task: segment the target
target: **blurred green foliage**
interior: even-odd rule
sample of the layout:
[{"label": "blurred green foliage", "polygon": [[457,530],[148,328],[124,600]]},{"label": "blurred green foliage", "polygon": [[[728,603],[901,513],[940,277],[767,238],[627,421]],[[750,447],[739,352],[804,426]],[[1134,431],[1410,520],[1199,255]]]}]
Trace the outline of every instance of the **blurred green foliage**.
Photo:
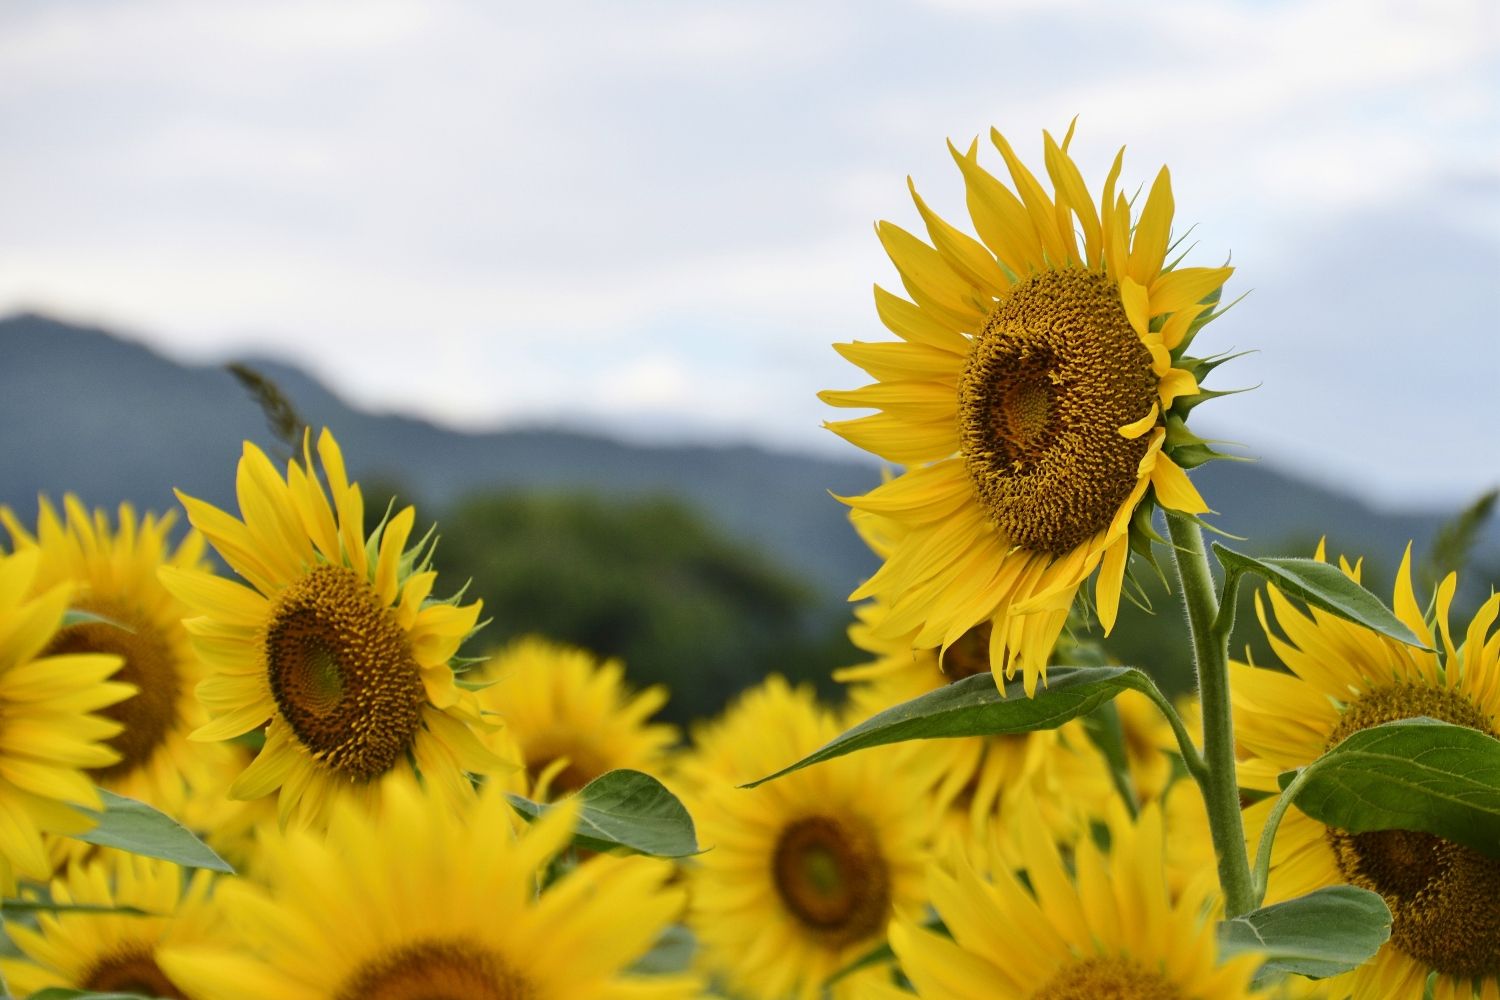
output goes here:
[{"label": "blurred green foliage", "polygon": [[772,671],[815,682],[831,693],[831,670],[859,658],[843,634],[844,621],[833,621],[815,594],[749,548],[732,543],[682,503],[670,499],[608,500],[587,495],[518,493],[474,497],[443,515],[437,562],[447,587],[471,580],[469,596],[483,598],[490,623],[476,639],[475,653],[487,652],[517,635],[537,633],[623,659],[633,684],[667,683],[672,699],[661,715],[677,723],[718,713],[727,699]]},{"label": "blurred green foliage", "polygon": [[[466,652],[483,655],[518,635],[537,633],[624,660],[632,684],[668,684],[672,697],[662,717],[680,723],[717,714],[729,698],[772,672],[815,683],[828,699],[839,697],[832,670],[867,658],[846,639],[853,608],[808,586],[752,548],[731,540],[689,506],[671,498],[619,499],[576,493],[527,492],[477,495],[440,514],[439,589],[445,594],[469,581],[468,596],[483,598],[489,622]],[[1190,691],[1194,681],[1184,613],[1178,596],[1143,564],[1136,563],[1136,576],[1148,610],[1123,600],[1116,628],[1102,643],[1112,660],[1144,669],[1173,697]],[[1493,501],[1484,499],[1455,517],[1443,535],[1450,540],[1417,555],[1419,586],[1464,562]],[[1254,612],[1254,596],[1262,587],[1242,587],[1230,648],[1232,657],[1266,666],[1278,665]],[[1487,593],[1496,567],[1470,564],[1454,610],[1454,621],[1464,622]],[[1363,584],[1388,604],[1400,552],[1366,554]],[[1318,542],[1314,537],[1288,537],[1268,543],[1253,539],[1242,547],[1255,554],[1311,556]],[[394,481],[366,481],[368,530],[384,515],[389,498],[410,496]],[[1171,552],[1158,546],[1157,557],[1170,579]],[[1096,625],[1076,637],[1101,639]]]}]

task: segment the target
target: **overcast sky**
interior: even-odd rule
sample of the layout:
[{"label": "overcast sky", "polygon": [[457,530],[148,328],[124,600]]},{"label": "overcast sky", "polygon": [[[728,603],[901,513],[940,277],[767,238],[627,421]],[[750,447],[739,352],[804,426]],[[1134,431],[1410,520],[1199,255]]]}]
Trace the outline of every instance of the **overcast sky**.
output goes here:
[{"label": "overcast sky", "polygon": [[832,340],[881,339],[870,284],[897,285],[870,227],[880,217],[919,227],[904,184],[909,173],[932,205],[962,224],[962,183],[944,146],[1000,127],[1041,173],[1040,132],[1081,116],[1074,151],[1095,190],[1116,147],[1127,143],[1126,191],[1171,164],[1180,226],[1197,223],[1194,263],[1235,262],[1230,294],[1254,290],[1198,344],[1259,352],[1218,370],[1216,386],[1264,385],[1195,411],[1201,425],[1257,454],[1388,505],[1459,501],[1500,480],[1500,323],[1500,6],[1492,0],[1111,3],[1105,0],[730,3],[202,2],[11,0],[0,6],[0,311],[30,308],[117,327],[181,359],[277,354],[304,366],[362,405],[413,411],[468,428],[556,420],[652,439],[746,440],[853,456],[820,422],[831,415],[813,393],[863,380],[827,346]]}]

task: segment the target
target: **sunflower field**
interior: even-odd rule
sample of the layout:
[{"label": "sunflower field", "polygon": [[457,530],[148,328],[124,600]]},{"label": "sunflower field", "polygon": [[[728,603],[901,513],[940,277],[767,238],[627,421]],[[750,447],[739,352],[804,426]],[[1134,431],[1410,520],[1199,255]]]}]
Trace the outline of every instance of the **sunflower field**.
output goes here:
[{"label": "sunflower field", "polygon": [[[1235,269],[1192,263],[1165,166],[1132,191],[1121,152],[1104,178],[1085,178],[1068,153],[1073,128],[1026,159],[1000,133],[951,149],[970,218],[950,223],[910,189],[924,232],[876,226],[901,287],[875,290],[875,313],[889,335],[834,346],[869,382],[820,394],[828,406],[861,412],[827,427],[888,465],[878,487],[840,500],[880,568],[851,588],[849,638],[862,655],[832,675],[842,694],[831,700],[775,662],[719,716],[681,728],[657,718],[672,692],[630,684],[623,663],[537,634],[487,643],[484,608],[440,564],[465,539],[420,530],[413,506],[378,507],[348,474],[335,429],[284,427],[284,466],[247,441],[233,468],[237,511],[178,492],[179,510],[90,509],[72,495],[42,499],[34,521],[0,507],[0,968],[5,996],[38,1000],[666,1000],[1232,1000],[1236,998],[1500,998],[1500,593],[1461,616],[1456,572],[1419,586],[1413,552],[1248,554],[1217,530],[1191,471],[1227,456],[1189,427],[1197,407],[1235,389],[1209,384],[1232,357],[1213,337]],[[1169,699],[1145,666],[1115,663],[1099,641],[1154,577],[1182,596],[1187,620],[1157,615],[1151,643],[1192,655],[1196,693]],[[1362,586],[1363,557],[1401,562],[1389,595]],[[1238,608],[1244,606],[1270,658],[1229,648]]]}]

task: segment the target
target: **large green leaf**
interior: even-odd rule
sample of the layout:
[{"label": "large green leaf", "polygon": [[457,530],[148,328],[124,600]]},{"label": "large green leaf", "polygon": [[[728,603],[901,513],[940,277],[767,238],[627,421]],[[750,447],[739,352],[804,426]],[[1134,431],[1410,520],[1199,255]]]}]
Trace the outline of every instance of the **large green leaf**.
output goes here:
[{"label": "large green leaf", "polygon": [[1425,718],[1385,723],[1353,733],[1301,771],[1281,775],[1282,788],[1297,780],[1295,806],[1323,824],[1356,833],[1390,829],[1414,830],[1437,835],[1500,858],[1500,740],[1479,731]]},{"label": "large green leaf", "polygon": [[[607,851],[622,847],[638,853],[661,857],[683,857],[700,853],[692,818],[679,800],[655,778],[638,771],[622,769],[608,772],[590,782],[576,793],[580,808],[575,844],[588,850]],[[513,794],[506,796],[513,807],[529,820],[536,817],[550,807]]]},{"label": "large green leaf", "polygon": [[1252,951],[1267,956],[1257,979],[1262,982],[1280,973],[1295,973],[1313,978],[1333,976],[1354,968],[1369,960],[1390,937],[1391,915],[1383,899],[1375,893],[1346,884],[1323,888],[1292,900],[1268,906],[1218,924],[1220,952],[1224,958]]},{"label": "large green leaf", "polygon": [[95,819],[98,823],[87,832],[75,835],[77,839],[96,845],[114,848],[149,857],[167,860],[182,866],[232,873],[234,869],[206,845],[173,818],[145,804],[98,788],[105,807],[103,811],[81,810]]},{"label": "large green leaf", "polygon": [[1147,675],[1132,667],[1110,667],[1056,667],[1049,670],[1045,687],[1039,688],[1033,698],[1026,698],[1019,678],[1006,683],[1004,693],[998,689],[994,675],[986,673],[966,678],[881,712],[844,733],[806,757],[773,774],[744,786],[750,788],[814,764],[868,748],[910,740],[1012,734],[1055,728],[1090,711],[1127,689],[1155,691]]},{"label": "large green leaf", "polygon": [[1221,563],[1229,573],[1253,573],[1272,583],[1284,593],[1317,608],[1406,644],[1426,649],[1422,641],[1373,594],[1349,578],[1337,566],[1307,558],[1255,558],[1214,543],[1213,550]]}]

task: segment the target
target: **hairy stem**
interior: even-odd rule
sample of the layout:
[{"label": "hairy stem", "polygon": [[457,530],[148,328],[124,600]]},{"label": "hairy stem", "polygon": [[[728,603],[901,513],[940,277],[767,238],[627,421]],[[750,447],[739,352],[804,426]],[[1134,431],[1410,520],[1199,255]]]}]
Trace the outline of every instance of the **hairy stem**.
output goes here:
[{"label": "hairy stem", "polygon": [[1196,776],[1205,799],[1228,919],[1248,912],[1256,906],[1240,807],[1228,675],[1228,640],[1233,621],[1238,577],[1233,573],[1227,582],[1222,611],[1215,590],[1200,529],[1193,519],[1168,511],[1166,519],[1174,551],[1174,561],[1187,610],[1203,717],[1203,772]]}]

